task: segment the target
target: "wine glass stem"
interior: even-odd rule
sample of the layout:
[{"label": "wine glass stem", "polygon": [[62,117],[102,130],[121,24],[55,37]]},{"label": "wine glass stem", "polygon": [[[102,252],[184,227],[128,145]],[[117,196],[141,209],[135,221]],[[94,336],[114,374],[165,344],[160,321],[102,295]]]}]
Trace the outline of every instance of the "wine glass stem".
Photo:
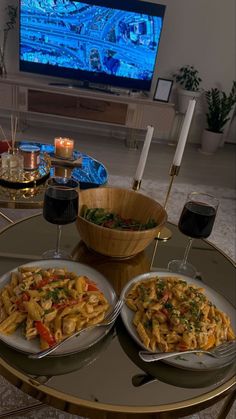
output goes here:
[{"label": "wine glass stem", "polygon": [[188,244],[187,244],[184,255],[183,260],[181,266],[182,264],[182,266],[186,264],[188,258],[189,252],[190,250],[194,239],[193,238],[189,238]]},{"label": "wine glass stem", "polygon": [[61,225],[57,225],[57,236],[56,249],[56,253],[58,256],[60,249],[61,235],[62,231],[62,227]]}]

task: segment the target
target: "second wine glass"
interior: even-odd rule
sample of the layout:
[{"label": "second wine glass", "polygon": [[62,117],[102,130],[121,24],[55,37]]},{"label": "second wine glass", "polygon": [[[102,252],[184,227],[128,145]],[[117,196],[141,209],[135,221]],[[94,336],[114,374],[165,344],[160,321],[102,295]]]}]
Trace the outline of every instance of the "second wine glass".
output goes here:
[{"label": "second wine glass", "polygon": [[43,213],[43,217],[50,223],[57,225],[57,235],[56,248],[43,253],[43,258],[63,258],[68,259],[72,257],[69,254],[60,248],[62,226],[76,221],[78,214],[78,208],[79,194],[78,196],[79,183],[75,180],[71,178],[59,177],[53,177],[48,180],[44,198]]},{"label": "second wine glass", "polygon": [[173,260],[169,262],[168,267],[169,271],[180,273],[192,277],[196,277],[197,269],[187,261],[190,250],[194,239],[205,239],[210,236],[214,223],[219,202],[214,196],[205,193],[191,192],[188,196],[180,217],[178,225],[179,230],[185,235],[189,237],[188,245],[186,247],[184,256],[182,260]]}]

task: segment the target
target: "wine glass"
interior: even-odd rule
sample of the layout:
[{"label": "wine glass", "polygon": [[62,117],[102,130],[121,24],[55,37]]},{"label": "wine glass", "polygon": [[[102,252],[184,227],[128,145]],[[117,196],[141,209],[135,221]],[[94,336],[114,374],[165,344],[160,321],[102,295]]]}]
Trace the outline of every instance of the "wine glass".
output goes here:
[{"label": "wine glass", "polygon": [[60,249],[60,245],[62,229],[62,226],[76,221],[78,213],[78,208],[79,194],[78,196],[79,183],[75,180],[71,178],[61,177],[52,177],[47,181],[46,192],[45,190],[43,209],[43,217],[50,223],[57,225],[57,233],[56,248],[43,253],[43,258],[61,258],[70,259],[71,257],[68,253]]},{"label": "wine glass", "polygon": [[183,234],[189,237],[189,240],[182,260],[173,260],[169,262],[168,267],[169,271],[180,273],[195,278],[197,271],[195,267],[187,261],[190,250],[194,239],[205,239],[211,234],[214,223],[219,202],[215,197],[206,193],[193,192],[188,195],[179,220],[178,227]]}]

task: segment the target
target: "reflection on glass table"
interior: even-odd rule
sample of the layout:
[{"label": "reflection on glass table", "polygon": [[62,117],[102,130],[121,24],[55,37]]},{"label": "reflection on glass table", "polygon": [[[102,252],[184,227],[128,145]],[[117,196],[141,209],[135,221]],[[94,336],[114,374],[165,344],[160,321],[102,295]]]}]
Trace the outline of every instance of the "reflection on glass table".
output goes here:
[{"label": "reflection on glass table", "polygon": [[[165,417],[174,418],[178,417],[181,408],[181,415],[186,415],[215,403],[220,397],[232,388],[235,382],[235,371],[233,365],[210,371],[188,371],[162,362],[149,364],[142,361],[138,354],[140,347],[131,337],[120,319],[110,333],[91,348],[91,352],[86,350],[68,357],[65,362],[59,357],[33,361],[23,354],[0,342],[0,370],[9,381],[22,388],[26,388],[31,395],[62,410],[87,417],[94,418],[104,414],[106,418],[142,417],[148,419],[157,413],[161,419],[164,411]],[[44,249],[54,243],[54,228],[49,223],[49,228],[45,229],[45,221],[41,214],[7,227],[0,235],[0,260],[0,275],[31,260],[37,262]],[[69,251],[74,259],[95,269],[107,278],[118,295],[130,279],[137,275],[148,272],[154,246],[153,242],[147,250],[130,259],[115,260],[88,250],[80,239],[75,224],[70,224],[63,229],[62,246]],[[206,241],[196,240],[191,252],[191,262],[194,264],[201,259],[201,281],[222,294],[235,305],[235,268],[231,260]],[[155,269],[159,271],[167,266],[167,261],[178,255],[182,254],[187,242],[187,237],[180,233],[177,226],[167,223],[172,232],[172,239],[165,243],[159,243],[154,262]]]},{"label": "reflection on glass table", "polygon": [[36,361],[29,358],[27,354],[19,352],[16,358],[16,351],[0,341],[0,351],[3,358],[6,357],[7,361],[12,363],[20,369],[24,371],[28,374],[35,376],[36,379],[43,376],[49,378],[53,376],[62,375],[67,374],[80,369],[93,363],[105,349],[109,344],[114,335],[114,328],[107,334],[106,334],[102,340],[84,350],[74,354],[73,353],[62,357],[58,356],[53,358],[47,357]]}]

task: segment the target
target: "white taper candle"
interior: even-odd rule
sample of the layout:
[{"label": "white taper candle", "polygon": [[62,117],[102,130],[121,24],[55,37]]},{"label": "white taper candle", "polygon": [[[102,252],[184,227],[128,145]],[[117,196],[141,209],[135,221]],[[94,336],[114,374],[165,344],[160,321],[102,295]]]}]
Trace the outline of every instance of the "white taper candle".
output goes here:
[{"label": "white taper candle", "polygon": [[150,125],[147,126],[147,131],[140,158],[137,168],[135,176],[135,180],[141,180],[142,178],[146,163],[147,157],[151,142],[154,130],[154,127]]},{"label": "white taper candle", "polygon": [[196,104],[196,100],[192,98],[189,102],[185,117],[183,123],[178,142],[173,161],[173,165],[178,166],[182,165],[181,164],[182,158],[188,135],[190,126],[192,120],[194,109]]}]

